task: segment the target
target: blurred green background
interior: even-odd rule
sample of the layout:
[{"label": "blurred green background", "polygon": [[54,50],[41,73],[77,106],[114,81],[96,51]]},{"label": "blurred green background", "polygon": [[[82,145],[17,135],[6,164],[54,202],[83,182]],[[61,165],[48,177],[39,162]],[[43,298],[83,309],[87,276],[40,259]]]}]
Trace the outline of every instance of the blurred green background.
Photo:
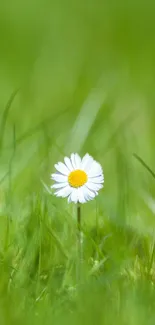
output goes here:
[{"label": "blurred green background", "polygon": [[[133,154],[140,156],[151,169],[155,171],[155,152],[154,148],[155,134],[155,97],[154,93],[155,81],[155,3],[151,1],[116,1],[112,0],[68,1],[30,0],[24,1],[0,2],[0,152],[1,156],[0,165],[0,324],[7,324],[92,324],[125,324],[129,325],[146,324],[154,324],[155,319],[154,304],[155,293],[154,276],[155,179],[151,174]],[[82,213],[84,239],[83,244],[83,284],[76,286],[76,207],[49,194],[51,184],[50,175],[53,171],[55,163],[73,152],[78,152],[81,156],[87,152],[102,164],[105,177],[105,187],[96,200],[83,206]]]}]

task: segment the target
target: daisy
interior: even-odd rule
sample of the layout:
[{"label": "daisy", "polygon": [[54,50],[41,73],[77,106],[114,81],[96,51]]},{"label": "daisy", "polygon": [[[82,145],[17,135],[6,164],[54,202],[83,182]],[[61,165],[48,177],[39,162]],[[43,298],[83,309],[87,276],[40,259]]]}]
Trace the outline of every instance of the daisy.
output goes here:
[{"label": "daisy", "polygon": [[56,183],[50,187],[56,190],[55,195],[58,197],[68,197],[68,202],[80,203],[84,203],[95,198],[96,195],[98,195],[98,191],[103,187],[104,177],[101,165],[97,162],[88,154],[87,154],[81,159],[77,153],[72,153],[70,158],[66,157],[64,159],[64,163],[58,162],[55,166],[57,172],[51,175],[52,181],[53,179]]}]

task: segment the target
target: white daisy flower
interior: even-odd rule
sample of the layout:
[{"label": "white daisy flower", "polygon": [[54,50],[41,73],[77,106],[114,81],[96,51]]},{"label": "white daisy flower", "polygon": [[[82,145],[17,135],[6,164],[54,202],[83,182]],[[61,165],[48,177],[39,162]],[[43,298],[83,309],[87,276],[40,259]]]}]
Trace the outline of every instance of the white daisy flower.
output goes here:
[{"label": "white daisy flower", "polygon": [[57,172],[51,175],[51,177],[56,183],[50,187],[56,190],[55,195],[58,197],[68,197],[68,202],[80,203],[84,203],[95,198],[96,195],[98,195],[98,191],[103,187],[104,177],[101,165],[97,162],[87,153],[82,160],[77,153],[72,153],[70,158],[66,157],[64,159],[64,163],[60,162],[55,165]]}]

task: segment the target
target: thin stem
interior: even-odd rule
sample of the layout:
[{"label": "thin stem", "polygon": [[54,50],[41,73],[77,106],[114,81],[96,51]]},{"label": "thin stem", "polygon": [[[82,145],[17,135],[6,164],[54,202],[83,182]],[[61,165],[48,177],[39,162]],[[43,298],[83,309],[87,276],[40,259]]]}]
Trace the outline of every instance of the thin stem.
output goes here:
[{"label": "thin stem", "polygon": [[81,208],[80,204],[77,204],[77,283],[80,283],[81,281],[82,269],[81,265],[82,267],[82,260],[83,256],[82,251],[82,240],[81,223]]},{"label": "thin stem", "polygon": [[[99,223],[98,212],[97,199],[96,201],[96,232],[95,236],[96,234],[96,240],[98,246],[99,244],[98,240],[99,238]],[[96,252],[97,258],[98,259],[99,255],[98,257],[98,252]]]},{"label": "thin stem", "polygon": [[81,207],[79,203],[77,205],[77,226],[79,234],[80,236],[81,230]]}]

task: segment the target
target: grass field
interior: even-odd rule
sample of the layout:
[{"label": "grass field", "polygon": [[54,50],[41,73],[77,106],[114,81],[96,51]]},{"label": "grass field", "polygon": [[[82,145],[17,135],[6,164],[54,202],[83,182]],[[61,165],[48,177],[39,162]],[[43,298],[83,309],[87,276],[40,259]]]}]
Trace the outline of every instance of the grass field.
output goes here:
[{"label": "grass field", "polygon": [[[155,19],[155,3],[151,1],[94,1],[62,1],[33,0],[24,1],[0,2],[0,158],[0,325],[52,324],[57,325],[95,325],[154,325],[155,321],[155,175]],[[104,188],[96,199],[82,206],[83,257],[81,281],[77,283],[77,239],[76,206],[52,195],[50,174],[54,171],[54,164],[73,152],[78,152],[81,156],[88,152],[103,166],[105,180]]]}]

